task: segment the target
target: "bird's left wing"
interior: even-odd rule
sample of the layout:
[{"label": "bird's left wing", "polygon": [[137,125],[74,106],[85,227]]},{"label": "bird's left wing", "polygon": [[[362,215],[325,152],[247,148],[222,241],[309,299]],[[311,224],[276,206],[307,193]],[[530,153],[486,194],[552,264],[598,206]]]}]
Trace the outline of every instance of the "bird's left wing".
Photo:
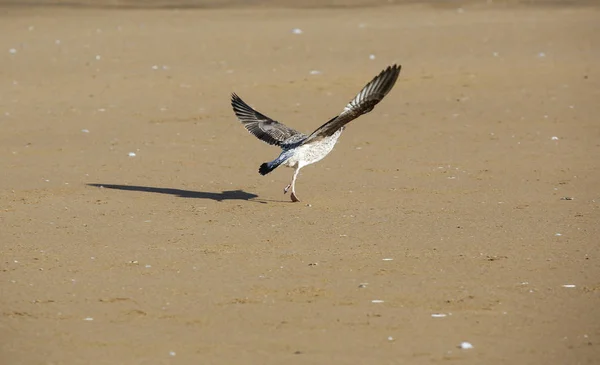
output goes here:
[{"label": "bird's left wing", "polygon": [[400,73],[401,65],[393,65],[388,67],[384,70],[364,87],[348,104],[338,116],[333,118],[313,132],[306,140],[305,143],[332,135],[343,126],[362,115],[369,112],[387,95],[394,85]]},{"label": "bird's left wing", "polygon": [[[237,95],[233,92],[231,99],[231,104],[236,115],[248,131],[261,140],[272,145],[282,146],[288,144],[292,141],[301,140],[307,136],[270,118],[253,109],[247,104]],[[292,140],[289,139],[295,136]]]}]

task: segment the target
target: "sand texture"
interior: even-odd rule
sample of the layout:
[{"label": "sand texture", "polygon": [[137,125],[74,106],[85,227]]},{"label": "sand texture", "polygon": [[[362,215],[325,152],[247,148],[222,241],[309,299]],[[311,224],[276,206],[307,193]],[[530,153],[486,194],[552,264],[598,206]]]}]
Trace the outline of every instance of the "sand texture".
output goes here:
[{"label": "sand texture", "polygon": [[[391,4],[368,0],[292,3],[284,0],[246,3],[208,1],[178,5],[134,6],[132,1],[34,3],[0,2],[0,364],[600,364],[600,10],[583,2],[477,1]],[[308,134],[333,116],[377,73],[393,62],[404,66],[394,90],[370,113],[350,123],[330,156],[302,170],[295,188],[302,203],[293,203],[282,193],[294,170],[282,167],[263,177],[257,173],[259,165],[278,156],[279,149],[256,140],[234,117],[229,100],[233,91],[264,114]],[[464,340],[474,348],[458,348]]]}]

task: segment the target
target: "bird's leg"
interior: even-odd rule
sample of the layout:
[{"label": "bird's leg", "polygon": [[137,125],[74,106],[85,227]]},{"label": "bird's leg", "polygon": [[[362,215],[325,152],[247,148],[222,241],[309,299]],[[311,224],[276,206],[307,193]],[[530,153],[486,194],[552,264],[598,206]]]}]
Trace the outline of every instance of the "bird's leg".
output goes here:
[{"label": "bird's leg", "polygon": [[290,183],[292,191],[291,194],[291,200],[294,202],[298,202],[300,201],[296,195],[295,192],[295,184],[298,173],[299,173],[300,167],[298,167],[294,173],[291,184]]},{"label": "bird's leg", "polygon": [[284,188],[284,194],[286,194],[289,190],[294,185],[296,177],[299,171],[299,168],[297,168],[294,173],[292,181]]}]

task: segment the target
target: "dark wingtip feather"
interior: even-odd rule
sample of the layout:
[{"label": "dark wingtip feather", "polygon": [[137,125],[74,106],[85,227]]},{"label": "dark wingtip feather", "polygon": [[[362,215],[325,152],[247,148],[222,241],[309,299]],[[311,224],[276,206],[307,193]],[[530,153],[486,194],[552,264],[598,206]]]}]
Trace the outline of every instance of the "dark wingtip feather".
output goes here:
[{"label": "dark wingtip feather", "polygon": [[393,64],[393,65],[387,67],[387,70],[392,70],[392,68],[395,72],[399,72],[400,71],[402,66],[397,64]]},{"label": "dark wingtip feather", "polygon": [[231,95],[231,102],[232,106],[239,102],[241,99],[234,91]]},{"label": "dark wingtip feather", "polygon": [[386,73],[390,73],[391,74],[390,79],[390,83],[393,84],[389,87],[391,88],[396,81],[400,73],[401,69],[401,65],[394,64],[392,65],[387,67],[382,73],[382,74]]},{"label": "dark wingtip feather", "polygon": [[396,81],[400,73],[401,69],[401,65],[394,64],[389,66],[384,70],[382,71],[378,77],[382,77],[385,73],[390,75],[385,77],[389,77],[389,81],[387,82],[391,83],[390,88],[391,88]]}]

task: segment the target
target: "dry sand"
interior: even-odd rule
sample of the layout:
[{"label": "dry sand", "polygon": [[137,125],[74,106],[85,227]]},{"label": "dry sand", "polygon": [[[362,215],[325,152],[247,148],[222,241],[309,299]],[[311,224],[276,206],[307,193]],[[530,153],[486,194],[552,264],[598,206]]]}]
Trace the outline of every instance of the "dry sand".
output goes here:
[{"label": "dry sand", "polygon": [[[599,161],[600,153],[600,13],[597,8],[568,5],[524,5],[471,2],[437,5],[368,6],[294,9],[271,6],[213,9],[128,9],[93,7],[5,7],[0,10],[0,254],[0,363],[6,364],[599,364],[600,360]],[[398,62],[404,69],[395,88],[373,112],[350,124],[332,154],[318,164],[303,169],[296,188],[303,203],[292,204],[282,192],[293,171],[282,167],[264,178],[257,173],[258,165],[277,156],[278,150],[255,139],[236,121],[228,101],[233,91],[264,113],[307,133],[338,113],[363,85],[388,64]],[[472,343],[474,349],[458,349],[462,340]]]}]

